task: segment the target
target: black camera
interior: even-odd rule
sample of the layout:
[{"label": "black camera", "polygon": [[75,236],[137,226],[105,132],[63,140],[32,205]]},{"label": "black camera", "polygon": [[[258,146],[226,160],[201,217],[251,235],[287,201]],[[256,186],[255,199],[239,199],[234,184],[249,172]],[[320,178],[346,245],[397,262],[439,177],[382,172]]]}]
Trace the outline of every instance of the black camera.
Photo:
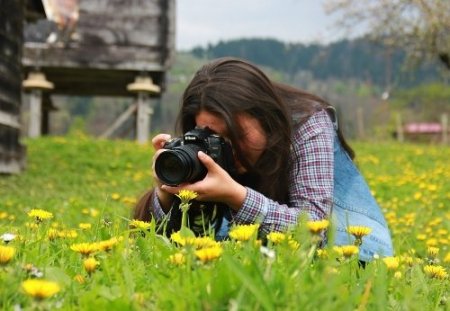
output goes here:
[{"label": "black camera", "polygon": [[182,183],[192,183],[202,179],[207,175],[207,170],[198,158],[198,152],[201,151],[207,154],[217,163],[232,176],[235,174],[234,159],[231,146],[225,139],[211,131],[209,128],[196,128],[187,132],[181,137],[170,140],[164,146],[165,150],[159,154],[155,162],[155,171],[157,176],[162,183],[172,186],[176,186]]}]

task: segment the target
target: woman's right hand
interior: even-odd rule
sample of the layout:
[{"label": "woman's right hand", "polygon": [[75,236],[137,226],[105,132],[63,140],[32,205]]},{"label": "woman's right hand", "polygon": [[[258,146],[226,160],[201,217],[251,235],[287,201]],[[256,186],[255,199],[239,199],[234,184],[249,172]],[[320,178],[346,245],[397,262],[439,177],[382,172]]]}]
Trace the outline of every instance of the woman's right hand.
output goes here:
[{"label": "woman's right hand", "polygon": [[155,153],[153,157],[153,162],[152,164],[153,176],[156,183],[155,191],[156,189],[156,194],[159,200],[164,211],[168,211],[169,210],[174,198],[174,195],[166,191],[161,188],[162,184],[158,178],[155,172],[155,161],[159,154],[165,150],[164,147],[165,143],[171,139],[171,135],[162,133],[153,137],[152,144],[155,150]]}]

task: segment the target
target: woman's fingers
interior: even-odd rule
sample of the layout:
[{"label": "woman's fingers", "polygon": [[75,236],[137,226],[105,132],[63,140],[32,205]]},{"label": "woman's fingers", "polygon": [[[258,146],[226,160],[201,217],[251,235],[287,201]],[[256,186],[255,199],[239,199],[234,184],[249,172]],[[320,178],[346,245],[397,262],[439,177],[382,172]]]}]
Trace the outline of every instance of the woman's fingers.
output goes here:
[{"label": "woman's fingers", "polygon": [[198,152],[198,157],[202,163],[206,168],[209,173],[213,173],[217,171],[220,167],[212,158],[203,152],[201,151]]},{"label": "woman's fingers", "polygon": [[158,150],[164,147],[165,143],[171,139],[171,135],[162,133],[155,136],[152,140],[152,144],[156,150]]}]

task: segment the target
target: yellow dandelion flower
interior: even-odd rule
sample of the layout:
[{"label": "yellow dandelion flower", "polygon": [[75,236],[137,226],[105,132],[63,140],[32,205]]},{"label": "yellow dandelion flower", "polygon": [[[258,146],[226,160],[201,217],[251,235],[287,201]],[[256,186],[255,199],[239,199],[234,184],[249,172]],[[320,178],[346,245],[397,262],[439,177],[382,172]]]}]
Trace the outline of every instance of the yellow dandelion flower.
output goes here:
[{"label": "yellow dandelion flower", "polygon": [[107,240],[101,241],[97,243],[96,243],[99,250],[105,251],[109,251],[110,250],[119,242],[118,238],[114,237]]},{"label": "yellow dandelion flower", "polygon": [[394,274],[394,278],[397,279],[401,279],[402,277],[402,272],[398,271],[397,270]]},{"label": "yellow dandelion flower", "polygon": [[426,240],[427,236],[426,234],[418,234],[416,237],[417,240],[422,241]]},{"label": "yellow dandelion flower", "polygon": [[292,239],[289,239],[288,242],[289,247],[293,250],[296,250],[300,248],[300,243]]},{"label": "yellow dandelion flower", "polygon": [[26,227],[31,229],[35,229],[39,228],[39,225],[35,223],[31,223],[27,222],[25,224]]},{"label": "yellow dandelion flower", "polygon": [[177,265],[181,265],[185,263],[186,261],[186,259],[183,253],[181,252],[179,252],[172,255],[170,255],[169,260],[172,264]]},{"label": "yellow dandelion flower", "polygon": [[111,194],[111,198],[116,201],[120,199],[121,195],[120,197],[120,194],[116,193],[112,193],[114,194]]},{"label": "yellow dandelion flower", "polygon": [[249,225],[238,225],[231,229],[229,233],[229,236],[233,239],[240,241],[245,241],[249,240],[257,233],[259,226],[258,224],[253,224]]},{"label": "yellow dandelion flower", "polygon": [[438,244],[438,240],[435,238],[431,238],[427,240],[426,243],[427,247],[436,247]]},{"label": "yellow dandelion flower", "polygon": [[193,245],[198,249],[212,247],[217,247],[221,244],[210,237],[206,236],[203,237],[195,237],[192,242]]},{"label": "yellow dandelion flower", "polygon": [[347,232],[354,236],[356,239],[360,239],[365,236],[371,233],[372,229],[368,227],[362,226],[348,226],[347,228]]},{"label": "yellow dandelion flower", "polygon": [[174,242],[180,245],[184,246],[186,243],[186,238],[185,238],[182,236],[180,231],[179,231],[171,234],[170,239]]},{"label": "yellow dandelion flower", "polygon": [[44,299],[50,297],[54,295],[60,291],[60,286],[56,282],[39,279],[28,279],[22,283],[22,288],[26,294],[34,298],[39,300]]},{"label": "yellow dandelion flower", "polygon": [[414,263],[414,258],[410,256],[403,256],[400,258],[402,262],[406,263],[408,266],[412,266]]},{"label": "yellow dandelion flower", "polygon": [[422,198],[422,193],[420,192],[416,192],[413,196],[415,200],[420,200],[418,199]]},{"label": "yellow dandelion flower", "polygon": [[221,247],[215,246],[216,247],[211,247],[205,248],[195,251],[195,254],[198,259],[199,259],[204,263],[214,260],[220,257],[223,251]]},{"label": "yellow dandelion flower", "polygon": [[389,270],[396,270],[399,266],[399,258],[397,257],[386,257],[382,259],[382,260],[388,269]]},{"label": "yellow dandelion flower", "polygon": [[8,246],[4,246],[0,245],[0,264],[3,265],[7,264],[13,257],[16,251],[14,247]]},{"label": "yellow dandelion flower", "polygon": [[83,255],[84,256],[88,256],[93,253],[98,251],[99,249],[98,245],[95,243],[77,243],[79,244],[74,244],[70,246],[70,249]]},{"label": "yellow dandelion flower", "polygon": [[328,228],[329,224],[329,221],[325,219],[321,219],[323,220],[309,221],[307,222],[307,226],[309,230],[312,234],[319,234],[323,231]]},{"label": "yellow dandelion flower", "polygon": [[36,218],[34,219],[38,222],[42,222],[41,221],[53,218],[53,214],[50,212],[40,209],[33,209],[27,213],[30,218]]},{"label": "yellow dandelion flower", "polygon": [[446,271],[444,267],[437,265],[427,265],[424,267],[424,271],[426,275],[432,278],[441,279],[445,279],[448,277],[448,273]]},{"label": "yellow dandelion flower", "polygon": [[85,269],[89,274],[95,271],[97,267],[100,263],[94,258],[93,257],[89,257],[83,261],[83,265]]},{"label": "yellow dandelion flower", "polygon": [[142,221],[140,220],[135,220],[137,219],[130,221],[129,226],[130,224],[130,227],[142,230],[146,230],[150,228],[151,227],[151,223]]},{"label": "yellow dandelion flower", "polygon": [[78,227],[83,230],[86,230],[91,229],[92,225],[91,223],[79,223]]},{"label": "yellow dandelion flower", "polygon": [[77,237],[78,235],[78,233],[73,229],[69,229],[67,230],[63,230],[59,232],[59,237],[62,238],[69,238],[73,239]]},{"label": "yellow dandelion flower", "polygon": [[444,260],[443,258],[444,263],[450,263],[450,252],[448,252],[444,258]]},{"label": "yellow dandelion flower", "polygon": [[133,197],[124,197],[123,199],[122,197],[122,202],[125,204],[133,206],[137,203],[137,199]]},{"label": "yellow dandelion flower", "polygon": [[431,246],[427,248],[427,253],[429,257],[434,258],[438,255],[439,251],[439,248]]},{"label": "yellow dandelion flower", "polygon": [[53,228],[49,228],[51,229],[48,229],[47,234],[47,238],[51,241],[52,241],[59,237],[59,230]]},{"label": "yellow dandelion flower", "polygon": [[99,215],[100,212],[96,209],[91,208],[89,211],[88,211],[91,217],[95,217]]},{"label": "yellow dandelion flower", "polygon": [[170,239],[177,244],[181,245],[182,246],[193,246],[198,249],[200,248],[211,247],[220,245],[219,243],[210,237],[207,236],[203,237],[183,237],[180,231],[172,233]]},{"label": "yellow dandelion flower", "polygon": [[182,203],[187,203],[192,200],[196,198],[199,195],[195,192],[190,190],[186,190],[182,189],[184,190],[180,190],[178,194],[176,196],[180,199]]},{"label": "yellow dandelion flower", "polygon": [[74,276],[74,280],[80,284],[84,284],[85,283],[85,279],[84,276],[83,276],[79,274],[78,274]]},{"label": "yellow dandelion flower", "polygon": [[267,235],[267,239],[273,243],[274,244],[278,244],[285,240],[286,238],[286,234],[279,232],[271,232]]},{"label": "yellow dandelion flower", "polygon": [[332,248],[339,254],[347,258],[353,257],[352,256],[359,253],[359,249],[357,246],[353,245],[344,245],[340,246],[336,246]]},{"label": "yellow dandelion flower", "polygon": [[328,253],[326,249],[317,249],[316,252],[317,256],[322,259],[327,259],[328,257]]}]

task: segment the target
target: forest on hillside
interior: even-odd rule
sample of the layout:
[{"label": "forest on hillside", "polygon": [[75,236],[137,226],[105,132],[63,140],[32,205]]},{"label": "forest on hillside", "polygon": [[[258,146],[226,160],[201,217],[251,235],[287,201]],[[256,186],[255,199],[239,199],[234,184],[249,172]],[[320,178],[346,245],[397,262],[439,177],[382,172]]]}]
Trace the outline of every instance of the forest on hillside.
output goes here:
[{"label": "forest on hillside", "polygon": [[206,47],[197,47],[192,50],[192,54],[197,57],[209,59],[226,56],[234,56],[248,59],[255,63],[269,67],[292,76],[303,71],[311,72],[314,78],[319,80],[336,79],[355,79],[383,87],[394,85],[398,87],[407,87],[443,79],[442,65],[436,62],[418,63],[408,63],[404,51],[385,46],[365,38],[360,38],[352,40],[342,40],[327,45],[313,44],[307,45],[299,43],[287,43],[274,39],[245,39],[222,41],[215,45],[210,45]]},{"label": "forest on hillside", "polygon": [[[210,59],[225,56],[233,56],[247,59],[261,66],[270,77],[278,81],[288,83],[321,96],[337,107],[346,134],[352,138],[371,139],[385,139],[393,136],[397,116],[401,115],[404,122],[420,121],[437,122],[443,113],[450,113],[450,102],[449,73],[438,63],[430,63],[414,64],[408,63],[404,52],[383,47],[366,39],[345,40],[326,45],[313,44],[309,45],[284,43],[274,39],[260,39],[256,38],[227,41],[205,47],[198,47],[189,52],[177,53],[175,60],[167,76],[167,88],[160,99],[154,100],[153,105],[154,112],[151,124],[151,131],[155,133],[160,131],[173,132],[180,97],[190,78],[200,66]],[[51,134],[61,134],[75,128],[96,136],[103,132],[131,103],[132,98],[70,97],[61,97],[54,96],[53,101],[59,110],[52,113]],[[132,137],[134,133],[133,122],[130,120],[115,133],[115,137]],[[24,105],[24,126],[26,127],[26,105]]]}]

